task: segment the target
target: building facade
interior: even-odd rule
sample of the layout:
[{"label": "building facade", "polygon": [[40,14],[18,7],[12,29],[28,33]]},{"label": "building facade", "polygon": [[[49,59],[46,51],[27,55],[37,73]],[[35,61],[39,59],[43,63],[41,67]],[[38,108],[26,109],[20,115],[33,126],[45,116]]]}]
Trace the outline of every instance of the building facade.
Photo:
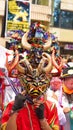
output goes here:
[{"label": "building facade", "polygon": [[[31,4],[31,22],[34,21],[39,21],[46,26],[46,30],[47,28],[50,32],[55,33],[56,31],[56,34],[55,34],[58,38],[59,43],[60,43],[61,52],[62,56],[63,54],[65,55],[69,53],[72,55],[73,55],[71,49],[72,51],[73,45],[73,0],[44,0],[46,1],[42,0],[30,0]],[[5,6],[6,0],[0,0],[0,34],[1,40],[2,42],[2,38],[4,35],[4,26],[5,22],[4,24],[5,16]],[[1,45],[1,41],[0,43]],[[2,43],[3,45],[3,42]]]},{"label": "building facade", "polygon": [[58,37],[58,40],[60,44],[60,48],[61,52],[62,55],[66,55],[68,54],[73,55],[72,51],[73,49],[73,0],[52,0],[54,1],[53,10],[53,14],[51,26],[51,30],[52,32],[56,32]]},{"label": "building facade", "polygon": [[3,25],[2,27],[3,24],[5,12],[5,0],[0,0],[0,45],[6,46],[5,45],[5,38],[2,38],[1,33],[2,33]]},{"label": "building facade", "polygon": [[[31,18],[31,22],[34,21],[34,22],[37,21],[35,22],[40,21],[40,23],[45,25],[47,30],[49,27],[51,17],[52,13],[51,7],[52,5],[52,1],[50,0],[44,0],[46,1],[40,0],[30,0],[31,6],[31,14],[30,12],[31,17],[29,18]],[[5,25],[5,15],[6,11],[5,7],[7,0],[0,0],[0,35],[1,39],[0,37],[1,41],[2,41],[2,39],[3,36],[3,39],[5,39],[7,40],[8,38],[4,38]],[[2,42],[0,42],[0,45],[2,43],[3,45],[3,42]],[[4,42],[5,43],[5,40],[4,40],[3,40]]]},{"label": "building facade", "polygon": [[42,0],[31,0],[31,21],[39,21],[46,26],[47,30],[48,29],[51,21],[52,10],[51,6],[52,8],[52,0],[44,0],[46,1]]}]

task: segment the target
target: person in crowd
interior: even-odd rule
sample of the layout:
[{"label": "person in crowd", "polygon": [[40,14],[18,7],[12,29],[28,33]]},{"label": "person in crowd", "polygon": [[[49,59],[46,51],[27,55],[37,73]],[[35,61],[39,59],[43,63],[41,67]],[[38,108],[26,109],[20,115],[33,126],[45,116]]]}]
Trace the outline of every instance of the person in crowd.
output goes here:
[{"label": "person in crowd", "polygon": [[55,37],[52,33],[51,35],[52,39],[51,50],[54,48],[55,50],[55,54],[57,57],[60,56],[60,48],[58,40],[58,37]]},{"label": "person in crowd", "polygon": [[67,66],[69,67],[73,67],[73,56],[70,56],[67,61]]},{"label": "person in crowd", "polygon": [[[0,73],[2,74],[3,72],[3,76],[0,76],[0,77],[3,77],[4,79],[3,81],[2,78],[0,80],[1,81],[0,86],[0,99],[2,100],[2,104],[3,108],[7,106],[6,105],[11,101],[14,100],[15,96],[15,94],[11,87],[10,83],[11,81],[14,82],[16,81],[12,81],[16,79],[14,78],[12,78],[8,76],[8,71],[6,65],[7,59],[8,57],[8,60],[9,64],[12,60],[13,59],[14,61],[13,57],[15,53],[14,54],[14,50],[10,50],[2,46],[0,46],[0,61],[1,59],[0,66]],[[18,84],[18,82],[15,83]],[[3,86],[2,84],[3,82]],[[11,65],[10,66],[11,68]]]},{"label": "person in crowd", "polygon": [[65,113],[67,123],[66,121],[66,124],[64,126],[64,130],[68,130],[66,129],[70,130],[73,130],[73,67],[66,67],[65,69],[64,67],[61,77],[63,83],[62,87],[63,85],[63,89],[62,104],[64,113]]},{"label": "person in crowd", "polygon": [[52,77],[51,81],[50,82],[50,86],[48,90],[47,91],[47,99],[53,102],[55,102],[55,103],[57,107],[59,119],[60,125],[60,129],[62,130],[63,129],[63,125],[66,123],[66,119],[65,115],[63,111],[62,104],[62,82],[60,78],[58,77]]},{"label": "person in crowd", "polygon": [[[4,96],[5,84],[5,80],[4,76],[9,75],[8,74],[7,69],[5,65],[6,63],[6,52],[9,56],[13,55],[13,51],[12,50],[8,50],[8,49],[0,45],[0,107],[1,111],[0,109],[0,115],[2,110],[3,111],[4,106],[3,108],[4,104],[3,106],[4,102]],[[4,74],[5,72],[5,75]]]},{"label": "person in crowd", "polygon": [[[22,93],[20,93],[16,94],[15,99],[14,101],[9,103],[6,108],[3,114],[2,119],[2,130],[60,130],[59,120],[58,117],[57,108],[55,104],[50,101],[47,100],[45,94],[51,78],[51,74],[49,72],[51,71],[52,65],[51,56],[46,52],[43,51],[48,49],[51,42],[50,40],[43,44],[42,39],[43,38],[37,38],[37,43],[34,41],[33,43],[35,44],[29,44],[28,40],[27,42],[28,33],[25,33],[22,38],[22,45],[25,49],[29,50],[29,55],[28,59],[25,59],[19,60],[16,66],[16,68],[18,71],[18,75],[17,75],[21,85],[24,89]],[[32,34],[34,29],[34,38],[33,40],[35,40],[36,39],[35,34],[38,30],[39,28],[39,32],[43,34],[43,33],[39,24],[34,24],[35,27],[32,26],[32,28],[31,32]],[[42,45],[39,44],[42,43]],[[41,40],[40,42],[38,41]]]},{"label": "person in crowd", "polygon": [[62,56],[62,68],[66,68],[67,66],[67,58],[64,56]]}]

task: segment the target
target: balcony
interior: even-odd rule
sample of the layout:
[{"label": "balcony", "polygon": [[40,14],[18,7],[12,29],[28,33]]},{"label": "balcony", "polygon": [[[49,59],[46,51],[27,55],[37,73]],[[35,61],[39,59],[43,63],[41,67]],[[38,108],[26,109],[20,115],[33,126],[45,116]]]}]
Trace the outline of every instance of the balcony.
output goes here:
[{"label": "balcony", "polygon": [[73,0],[69,1],[71,0],[61,0],[61,8],[62,10],[66,10],[73,11]]},{"label": "balcony", "polygon": [[49,16],[51,16],[51,7],[49,6],[45,6],[33,4],[31,6],[31,19],[34,20],[44,21],[49,22],[50,18]]},{"label": "balcony", "polygon": [[56,34],[54,34],[58,37],[58,41],[63,42],[68,42],[73,43],[73,30],[70,30],[58,28],[53,27],[53,29],[51,26],[50,31],[50,32],[55,33],[56,31]]}]

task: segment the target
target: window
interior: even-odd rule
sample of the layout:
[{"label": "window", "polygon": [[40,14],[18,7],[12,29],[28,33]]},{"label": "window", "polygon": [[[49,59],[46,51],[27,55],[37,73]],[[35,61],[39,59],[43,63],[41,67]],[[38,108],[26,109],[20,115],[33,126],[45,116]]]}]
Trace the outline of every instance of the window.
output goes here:
[{"label": "window", "polygon": [[54,0],[54,5],[53,9],[54,7],[53,12],[53,26],[56,27],[67,29],[73,29],[73,12],[65,10],[61,10],[60,8],[60,4],[61,0]]},{"label": "window", "polygon": [[60,11],[60,4],[61,0],[54,0],[54,4],[53,15],[53,26],[55,27],[59,27],[59,23]]},{"label": "window", "polygon": [[59,23],[60,27],[66,29],[73,29],[73,12],[64,10],[61,10]]},{"label": "window", "polygon": [[48,6],[49,0],[32,0],[32,4],[36,4],[41,5]]}]

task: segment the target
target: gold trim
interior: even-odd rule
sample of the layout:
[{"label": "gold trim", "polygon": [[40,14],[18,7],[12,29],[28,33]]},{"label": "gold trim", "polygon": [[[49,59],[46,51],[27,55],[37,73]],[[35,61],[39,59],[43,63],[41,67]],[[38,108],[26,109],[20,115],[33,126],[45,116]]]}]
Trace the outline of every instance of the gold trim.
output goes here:
[{"label": "gold trim", "polygon": [[70,74],[65,74],[61,77],[67,76]]},{"label": "gold trim", "polygon": [[6,130],[7,122],[6,122],[1,125],[1,130]]}]

